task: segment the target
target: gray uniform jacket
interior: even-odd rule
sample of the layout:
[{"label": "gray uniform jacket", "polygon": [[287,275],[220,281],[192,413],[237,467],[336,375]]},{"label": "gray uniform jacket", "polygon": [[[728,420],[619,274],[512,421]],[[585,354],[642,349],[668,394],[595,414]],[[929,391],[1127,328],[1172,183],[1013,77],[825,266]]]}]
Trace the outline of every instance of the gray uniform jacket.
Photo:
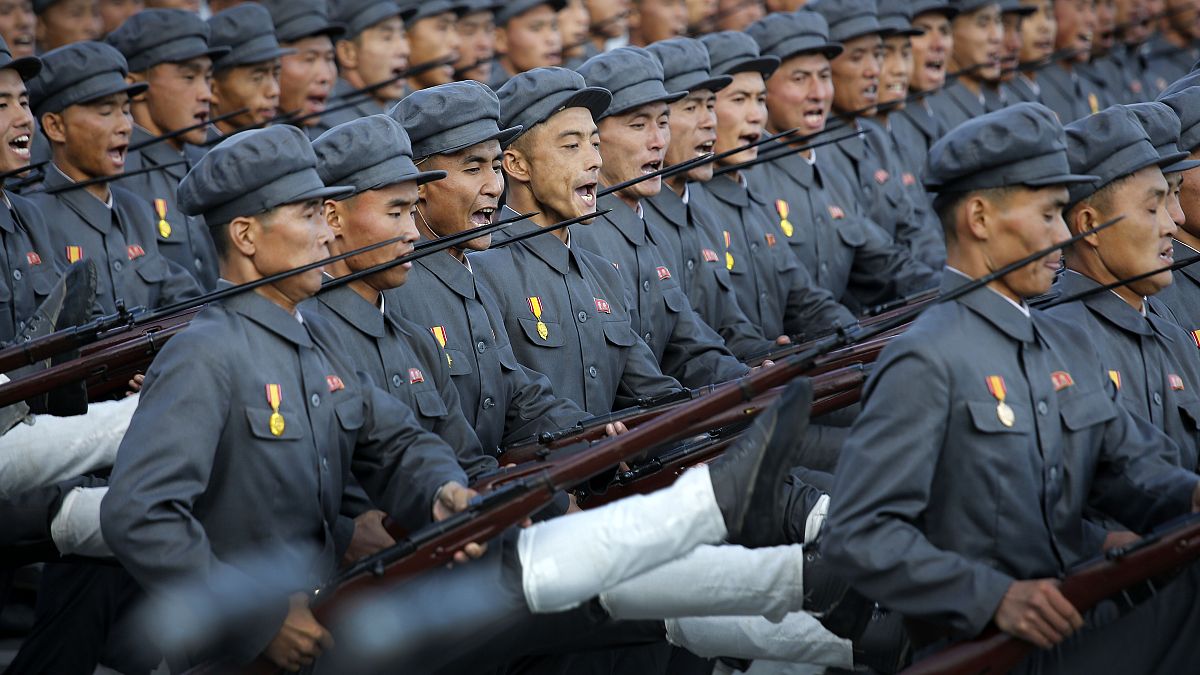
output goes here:
[{"label": "gray uniform jacket", "polygon": [[1118,104],[1128,104],[1140,101],[1126,84],[1123,71],[1117,61],[1110,54],[1076,66],[1081,74],[1089,84],[1099,89],[1098,101],[1109,105]]},{"label": "gray uniform jacket", "polygon": [[856,322],[855,316],[837,301],[829,291],[817,284],[786,243],[781,242],[763,191],[767,186],[747,187],[725,175],[693,188],[691,199],[699,209],[704,209],[721,226],[722,240],[726,245],[726,264],[740,305],[750,319],[768,339],[780,336],[820,335],[839,325],[848,326]]},{"label": "gray uniform jacket", "polygon": [[[178,185],[189,169],[189,165],[180,165],[122,179],[118,184],[123,188],[136,194],[152,205],[155,216],[154,228],[159,251],[191,274],[205,292],[215,289],[219,274],[219,262],[215,246],[203,218],[186,216],[178,207],[177,196]],[[167,142],[159,142],[128,154],[126,171],[164,165],[186,160],[185,154],[172,149]],[[131,137],[134,144],[152,137],[144,128],[135,126]],[[166,217],[159,218],[159,199]],[[169,227],[165,229],[159,225],[159,220],[165,220]]]},{"label": "gray uniform jacket", "polygon": [[949,131],[966,121],[987,113],[988,109],[984,99],[979,95],[972,92],[959,80],[955,80],[927,99],[936,116],[940,119],[945,130]]},{"label": "gray uniform jacket", "polygon": [[630,313],[632,326],[651,349],[662,371],[687,387],[696,388],[737,378],[748,373],[750,369],[730,353],[720,336],[697,316],[675,275],[679,273],[679,267],[671,267],[655,240],[663,236],[650,230],[643,218],[615,195],[600,197],[597,209],[612,209],[610,213],[572,231],[572,243],[590,251],[613,264],[624,281],[637,310]]},{"label": "gray uniform jacket", "polygon": [[915,172],[918,183],[923,179],[929,149],[947,130],[928,104],[927,97],[909,102],[902,110],[889,114],[890,132],[896,139],[896,145],[900,150],[900,158],[902,165]]},{"label": "gray uniform jacket", "polygon": [[[533,238],[468,256],[480,285],[492,292],[518,362],[547,375],[556,394],[572,400],[589,413],[596,416],[633,405],[640,399],[680,390],[679,382],[662,373],[651,349],[632,328],[636,308],[621,277],[612,264],[578,245],[569,248],[551,232]],[[535,231],[538,225],[524,220],[506,229],[512,235]],[[501,218],[517,215],[506,207]]]},{"label": "gray uniform jacket", "polygon": [[[822,547],[823,554],[859,592],[904,615],[936,622],[963,636],[977,635],[989,622],[1013,580],[1059,576],[1074,564],[1099,554],[1085,528],[1082,512],[1088,504],[1142,531],[1189,510],[1197,476],[1161,460],[1170,439],[1125,410],[1084,330],[1033,309],[1031,319],[998,293],[983,287],[958,300],[932,307],[885,349],[864,391],[864,406],[842,450]],[[1011,426],[1005,426],[987,382],[990,376],[1003,377],[1005,404],[1012,410]],[[943,279],[943,292],[967,283],[962,275],[948,272]]]},{"label": "gray uniform jacket", "polygon": [[1006,82],[1002,85],[1006,90],[1009,100],[1016,102],[1041,102],[1040,87],[1035,81],[1028,78],[1025,73],[1019,72],[1014,78]]},{"label": "gray uniform jacket", "polygon": [[[937,284],[937,275],[927,266],[915,259],[906,248],[898,245],[872,221],[858,213],[854,205],[832,194],[826,185],[828,177],[820,161],[812,163],[797,154],[755,166],[751,171],[752,181],[763,186],[772,199],[779,222],[778,232],[789,244],[802,265],[812,272],[817,283],[828,290],[842,303],[854,309],[878,304],[932,287]],[[787,213],[790,232],[783,224],[783,213]]]},{"label": "gray uniform jacket", "polygon": [[37,208],[27,199],[6,191],[11,208],[0,207],[0,243],[3,247],[3,254],[0,258],[0,342],[6,343],[13,339],[21,323],[28,319],[52,290],[60,275],[61,258],[55,254],[61,247],[56,241]]},{"label": "gray uniform jacket", "polygon": [[[887,129],[876,138],[880,139],[895,162],[895,167],[900,171],[899,180],[913,206],[918,231],[910,236],[919,236],[918,240],[911,242],[908,247],[915,258],[926,265],[932,270],[940,270],[945,264],[946,250],[943,227],[932,205],[933,196],[924,187],[918,178],[919,171],[913,167],[904,163],[903,156],[896,138],[890,132],[890,116]],[[866,123],[880,124],[873,120]]]},{"label": "gray uniform jacket", "polygon": [[1151,98],[1156,97],[1171,83],[1189,73],[1194,65],[1200,58],[1200,49],[1193,45],[1181,48],[1172,44],[1159,32],[1155,32],[1147,42],[1144,51],[1146,62],[1146,78],[1152,82]]},{"label": "gray uniform jacket", "polygon": [[1057,114],[1061,123],[1065,125],[1087,116],[1092,112],[1089,102],[1088,93],[1099,96],[1093,91],[1088,91],[1089,87],[1079,75],[1072,70],[1068,70],[1056,62],[1040,70],[1037,79],[1041,92],[1041,102]]},{"label": "gray uniform jacket", "polygon": [[[1200,263],[1180,268],[1173,273],[1173,283],[1155,296],[1167,306],[1179,324],[1193,339],[1195,344],[1200,348],[1200,335],[1194,332],[1200,330]],[[1196,251],[1182,242],[1174,240],[1175,260],[1185,260],[1191,257],[1200,256],[1200,252]]]},{"label": "gray uniform jacket", "polygon": [[[338,78],[332,90],[328,106],[341,108],[321,115],[318,121],[315,125],[305,128],[306,133],[314,140],[324,132],[334,127],[361,117],[386,113],[389,107],[381,104],[374,97],[359,95],[351,97],[351,93],[358,89],[344,79]],[[353,105],[343,108],[339,107],[348,104],[352,101],[356,101]]]},{"label": "gray uniform jacket", "polygon": [[[1200,400],[1200,351],[1191,337],[1178,326],[1150,311],[1145,317],[1112,292],[1100,292],[1083,299],[1051,308],[1046,313],[1084,329],[1091,338],[1091,343],[1098,351],[1110,378],[1119,383],[1122,404],[1132,414],[1146,420],[1166,433],[1178,447],[1179,454],[1165,458],[1180,466],[1194,470],[1200,457]],[[1099,283],[1068,269],[1056,283],[1056,289],[1066,296],[1098,287]],[[1149,303],[1158,304],[1152,297]]]},{"label": "gray uniform jacket", "polygon": [[[447,482],[467,480],[450,447],[420,427],[408,407],[355,372],[336,347],[316,341],[308,328],[322,319],[309,315],[303,321],[256,293],[245,293],[208,306],[160,352],[149,370],[138,406],[117,457],[100,515],[104,538],[124,567],[151,593],[182,577],[210,584],[216,576],[238,579],[238,556],[297,549],[309,553],[300,560],[311,584],[323,581],[335,566],[333,531],[351,472],[378,505],[409,530],[428,524],[437,490]],[[260,652],[277,630],[287,610],[284,602],[244,637],[246,658]],[[269,385],[279,385],[278,410],[285,424],[278,434],[272,432]]]},{"label": "gray uniform jacket", "polygon": [[724,246],[719,229],[712,224],[709,215],[664,186],[657,196],[642,201],[646,222],[654,232],[660,249],[697,315],[720,335],[731,353],[741,359],[757,356],[776,347],[775,341],[766,339],[750,321],[740,306],[724,260]]},{"label": "gray uniform jacket", "polygon": [[[121,299],[129,309],[140,306],[152,309],[197,296],[201,291],[194,278],[176,263],[161,254],[157,245],[157,218],[151,205],[136,195],[114,185],[110,187],[112,209],[83,188],[65,191],[52,195],[41,192],[30,194],[29,198],[42,213],[60,244],[55,252],[56,263],[65,267],[76,257],[95,259],[98,270],[97,304],[101,313],[114,313],[116,300]],[[50,187],[71,185],[71,181],[53,165],[48,165],[43,186]]]},{"label": "gray uniform jacket", "polygon": [[518,363],[501,316],[497,315],[499,303],[485,286],[476,283],[473,273],[447,253],[426,256],[415,261],[404,286],[385,292],[387,314],[402,314],[434,335],[439,332],[444,336],[451,380],[457,389],[462,412],[475,431],[485,452],[496,453],[502,447],[542,433],[570,427],[590,416],[572,401],[556,396],[547,377]]}]

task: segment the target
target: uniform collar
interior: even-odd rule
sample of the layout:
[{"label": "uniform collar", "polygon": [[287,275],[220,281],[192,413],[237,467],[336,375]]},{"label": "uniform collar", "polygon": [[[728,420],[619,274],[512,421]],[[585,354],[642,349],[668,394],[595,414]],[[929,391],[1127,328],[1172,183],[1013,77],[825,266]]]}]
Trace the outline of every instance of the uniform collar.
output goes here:
[{"label": "uniform collar", "polygon": [[659,220],[678,228],[687,224],[687,212],[688,206],[680,196],[664,185],[663,189],[656,195],[643,201],[648,207],[649,212],[655,213],[659,216]]},{"label": "uniform collar", "polygon": [[[853,136],[838,141],[835,146],[856,161],[863,161],[867,155],[866,139],[864,134]],[[828,130],[824,132],[822,138],[816,139],[819,141],[833,138],[838,132],[857,131],[869,132],[869,128],[865,127],[858,118],[854,118],[846,127],[842,127],[835,130]]]},{"label": "uniform collar", "polygon": [[[569,271],[570,259],[574,252],[570,249],[556,236],[552,232],[530,238],[512,245],[524,247],[560,274],[564,275]],[[507,228],[507,232],[514,236],[542,229],[531,220],[527,219],[513,224]],[[505,205],[502,218],[508,218],[518,215],[515,211]]]},{"label": "uniform collar", "polygon": [[[971,310],[1013,339],[1023,342],[1032,342],[1035,337],[1031,316],[1026,316],[1015,303],[985,285],[957,299],[957,302]],[[958,270],[948,267],[942,278],[940,294],[944,295],[974,281]]]},{"label": "uniform collar", "polygon": [[[112,203],[116,201],[113,196],[113,189],[110,185],[109,196],[109,205],[101,201],[84,188],[67,190],[58,193],[52,196],[63,202],[80,215],[86,222],[102,232],[108,232],[112,224]],[[45,173],[43,184],[45,188],[63,187],[76,184],[52,162],[49,169]]]},{"label": "uniform collar", "polygon": [[348,323],[367,335],[377,339],[385,337],[387,333],[385,313],[364,299],[347,284],[321,293],[316,296],[317,301],[330,309]]},{"label": "uniform collar", "polygon": [[907,105],[901,112],[926,138],[935,138],[939,137],[938,121],[931,111],[927,96],[916,101],[914,105]]},{"label": "uniform collar", "polygon": [[[1153,331],[1147,317],[1112,292],[1096,292],[1080,300],[1090,311],[1110,323],[1124,330],[1138,335],[1149,336]],[[1069,295],[1099,288],[1101,284],[1073,270],[1067,270],[1058,282],[1062,293]]]},{"label": "uniform collar", "polygon": [[[143,166],[166,165],[186,159],[184,153],[174,150],[166,141],[160,141],[147,146],[130,154],[139,155]],[[179,181],[187,174],[187,165],[175,165],[159,171]],[[131,137],[131,145],[146,141],[155,137],[143,128],[135,125]]]},{"label": "uniform collar", "polygon": [[[1180,268],[1178,271],[1182,273],[1200,284],[1200,262]],[[1187,252],[1189,256],[1195,256],[1200,255],[1200,251],[1197,251],[1188,245],[1178,240],[1174,240],[1174,245],[1178,250],[1181,246]],[[1183,256],[1177,256],[1178,258],[1183,259]]]},{"label": "uniform collar", "polygon": [[738,208],[743,208],[750,205],[750,197],[748,189],[729,176],[716,176],[704,184],[705,190],[718,200]]},{"label": "uniform collar", "polygon": [[641,216],[613,193],[600,198],[597,209],[612,209],[611,212],[601,217],[613,224],[618,231],[635,246],[643,246],[647,243],[645,222]]},{"label": "uniform collar", "polygon": [[[376,114],[386,114],[387,108],[379,103],[372,95],[363,97],[349,109],[359,112],[361,117]],[[345,103],[346,99],[358,94],[359,90],[343,78],[338,77],[330,96],[331,100],[335,100],[335,105]]]},{"label": "uniform collar", "polygon": [[[794,153],[764,164],[765,170],[774,174],[783,176],[806,189],[810,187],[814,178],[815,163],[811,163],[799,153]],[[772,141],[763,152],[769,155],[782,150],[788,146],[777,141]]]},{"label": "uniform collar", "polygon": [[476,290],[474,276],[467,266],[465,257],[463,264],[456,260],[447,252],[441,252],[418,259],[416,263],[427,270],[454,292],[466,298],[476,298]]},{"label": "uniform collar", "polygon": [[[302,322],[297,320],[297,316],[290,313],[278,305],[254,291],[247,291],[219,301],[228,311],[241,315],[282,338],[302,347],[313,347],[312,339]],[[218,282],[218,289],[229,288],[233,284],[223,279]]]}]

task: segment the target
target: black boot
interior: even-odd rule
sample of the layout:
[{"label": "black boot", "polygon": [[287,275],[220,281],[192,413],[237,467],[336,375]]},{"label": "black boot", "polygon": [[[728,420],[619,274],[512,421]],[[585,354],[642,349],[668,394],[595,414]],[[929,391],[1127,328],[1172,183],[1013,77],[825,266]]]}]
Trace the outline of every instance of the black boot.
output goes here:
[{"label": "black boot", "polygon": [[763,412],[730,450],[710,465],[710,475],[717,502],[726,523],[729,542],[751,547],[778,545],[784,542],[784,511],[786,507],[786,479],[790,468],[801,462],[804,446],[803,442],[811,411],[812,391],[809,378],[797,378],[786,389],[777,402]]},{"label": "black boot", "polygon": [[812,614],[831,632],[840,637],[856,642],[861,638],[871,619],[875,608],[875,603],[856,592],[826,563],[820,554],[819,539],[805,546],[803,575],[804,593],[803,609]]}]

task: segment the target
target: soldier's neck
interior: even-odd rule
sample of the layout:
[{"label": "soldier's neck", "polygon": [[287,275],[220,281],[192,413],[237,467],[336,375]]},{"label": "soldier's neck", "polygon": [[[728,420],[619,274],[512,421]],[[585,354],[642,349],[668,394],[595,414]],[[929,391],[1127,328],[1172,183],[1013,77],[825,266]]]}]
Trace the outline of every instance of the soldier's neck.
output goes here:
[{"label": "soldier's neck", "polygon": [[[338,75],[356,90],[361,90],[373,85],[367,85],[356,70],[347,69]],[[379,93],[387,87],[382,87],[369,92],[369,95],[378,102],[382,104],[388,103],[388,101],[380,98]],[[335,103],[340,103],[343,101],[336,101]]]},{"label": "soldier's neck", "polygon": [[[364,279],[360,279],[347,284],[355,293],[374,306],[378,306],[379,302],[380,292],[366,283]],[[326,271],[331,277],[338,278],[349,275],[352,271],[345,261],[341,260],[327,266]],[[333,251],[334,256],[343,251]]]},{"label": "soldier's neck", "polygon": [[[144,103],[135,103],[132,112],[135,124],[139,126],[153,137],[157,138],[166,134],[174,130],[165,130],[155,123],[152,117],[149,113],[148,106]],[[182,152],[184,146],[182,137],[176,136],[158,142],[167,144],[177,152]]]},{"label": "soldier's neck", "polygon": [[[418,231],[423,239],[430,241],[440,238],[442,235],[435,233],[429,225],[423,214],[418,209],[418,216],[416,224]],[[460,262],[464,260],[464,251],[455,247],[447,248],[445,252]]]},{"label": "soldier's neck", "polygon": [[682,196],[688,182],[687,173],[683,172],[684,173],[675,174],[666,178],[664,182],[667,187],[677,195]]},{"label": "soldier's neck", "polygon": [[[566,219],[567,218],[558,218],[556,212],[539,202],[526,185],[514,182],[510,182],[508,206],[518,213],[537,212],[529,219],[538,226],[544,228]],[[559,228],[553,231],[553,235],[565,244],[568,237],[567,228]]]},{"label": "soldier's neck", "polygon": [[1165,40],[1171,45],[1177,48],[1182,49],[1187,48],[1190,44],[1190,40],[1183,34],[1175,30],[1164,20],[1161,32]]},{"label": "soldier's neck", "polygon": [[[97,177],[88,175],[66,162],[56,158],[54,161],[54,166],[73,182],[81,182]],[[110,191],[107,183],[104,182],[87,185],[83,189],[87,192],[102,202],[107,204],[110,198]]]},{"label": "soldier's neck", "polygon": [[956,80],[960,84],[973,94],[979,95],[981,91],[982,85],[981,81],[971,77],[963,75]]},{"label": "soldier's neck", "polygon": [[[1081,256],[1073,256],[1068,258],[1067,268],[1080,274],[1101,285],[1107,285],[1118,281],[1117,277],[1103,267],[1095,255],[1085,254]],[[1143,311],[1144,297],[1126,286],[1120,286],[1112,289],[1114,293],[1134,309],[1139,312]]]}]

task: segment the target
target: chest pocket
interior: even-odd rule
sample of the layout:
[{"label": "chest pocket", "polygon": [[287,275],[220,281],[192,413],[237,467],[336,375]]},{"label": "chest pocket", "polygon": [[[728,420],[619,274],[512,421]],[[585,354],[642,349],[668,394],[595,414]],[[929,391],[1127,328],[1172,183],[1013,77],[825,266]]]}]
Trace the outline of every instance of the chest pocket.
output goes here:
[{"label": "chest pocket", "polygon": [[1021,434],[1030,432],[1033,428],[1032,417],[1032,409],[1028,404],[1009,401],[1008,405],[1013,411],[1013,426],[1006,426],[1001,420],[998,411],[998,402],[994,399],[984,401],[967,401],[966,404],[975,429],[981,433],[990,434]]},{"label": "chest pocket", "polygon": [[168,271],[167,266],[166,259],[160,255],[156,256],[142,255],[136,264],[136,270],[139,277],[148,284],[156,284],[161,282],[166,279]]},{"label": "chest pocket", "polygon": [[501,346],[497,346],[498,355],[500,364],[503,369],[509,371],[515,371],[519,369],[519,363],[512,349],[510,344],[507,343]]},{"label": "chest pocket", "polygon": [[447,409],[444,401],[436,390],[429,388],[413,391],[419,414],[424,417],[435,418],[444,417],[447,413]]},{"label": "chest pocket", "polygon": [[363,409],[363,404],[360,398],[355,397],[337,403],[335,407],[335,413],[341,427],[347,431],[355,431],[361,428],[364,422]]},{"label": "chest pocket", "polygon": [[455,349],[447,348],[443,351],[445,351],[450,360],[449,365],[449,373],[453,376],[469,374],[474,372],[471,361],[463,351]]},{"label": "chest pocket", "polygon": [[628,348],[635,344],[636,338],[632,331],[630,324],[626,321],[604,321],[603,324],[603,329],[606,340],[610,343],[621,348]]},{"label": "chest pocket", "polygon": [[274,441],[296,440],[303,437],[303,430],[299,416],[303,413],[281,407],[280,413],[284,420],[284,428],[281,434],[276,435],[271,432],[270,421],[272,414],[272,409],[265,406],[260,407],[248,407],[245,412],[250,434],[259,440]]},{"label": "chest pocket", "polygon": [[1060,413],[1064,424],[1070,431],[1079,431],[1114,419],[1117,413],[1113,402],[1102,389],[1096,391],[1079,393],[1071,397],[1067,397],[1060,401]]},{"label": "chest pocket", "polygon": [[1177,400],[1177,405],[1180,410],[1181,416],[1190,431],[1200,431],[1200,401],[1193,397]]},{"label": "chest pocket", "polygon": [[688,307],[688,300],[684,292],[677,286],[664,288],[663,293],[664,302],[670,311],[678,314]]},{"label": "chest pocket", "polygon": [[35,294],[39,300],[48,296],[52,291],[56,282],[52,273],[48,270],[38,270],[36,271],[31,271],[32,280],[31,284]]},{"label": "chest pocket", "polygon": [[843,222],[838,228],[837,232],[840,239],[846,246],[856,249],[863,246],[866,242],[867,236],[862,224],[857,222]]},{"label": "chest pocket", "polygon": [[538,321],[534,318],[520,317],[519,322],[525,335],[530,342],[541,347],[557,348],[563,346],[565,338],[559,322],[542,320],[548,332],[544,339],[537,328]]}]

